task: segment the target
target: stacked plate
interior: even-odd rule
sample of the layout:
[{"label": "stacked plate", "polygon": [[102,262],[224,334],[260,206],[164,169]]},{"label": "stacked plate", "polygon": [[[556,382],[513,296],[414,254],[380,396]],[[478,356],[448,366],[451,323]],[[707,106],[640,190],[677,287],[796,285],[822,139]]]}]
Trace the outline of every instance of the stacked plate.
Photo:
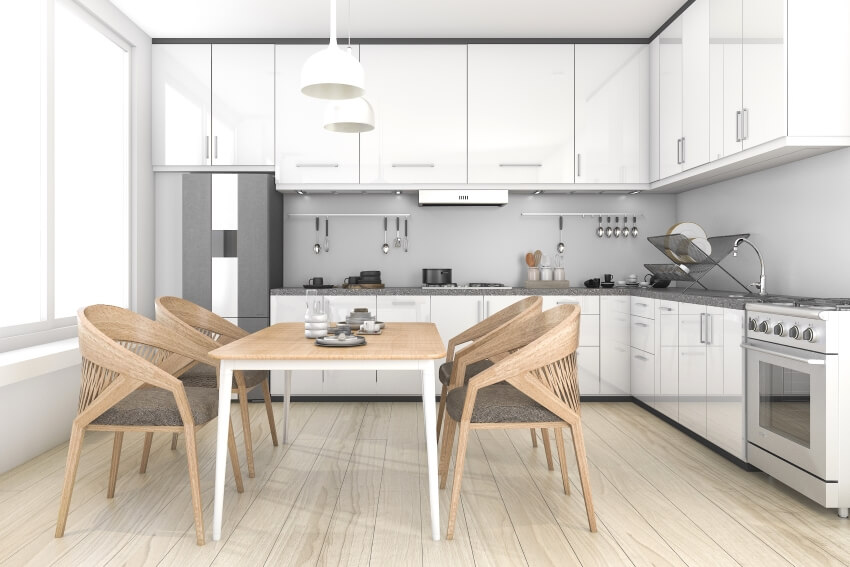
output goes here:
[{"label": "stacked plate", "polygon": [[384,329],[384,323],[376,320],[375,316],[371,314],[367,308],[356,308],[346,317],[345,324],[351,325],[352,329],[359,329],[362,324],[367,321],[375,321],[379,329]]},{"label": "stacked plate", "polygon": [[690,222],[676,223],[667,231],[666,235],[680,235],[688,240],[680,240],[677,242],[673,239],[667,239],[665,254],[674,262],[678,264],[685,263],[696,263],[702,261],[702,257],[695,258],[690,249],[690,243],[705,254],[705,256],[710,256],[712,251],[711,245],[704,230],[700,225]]}]

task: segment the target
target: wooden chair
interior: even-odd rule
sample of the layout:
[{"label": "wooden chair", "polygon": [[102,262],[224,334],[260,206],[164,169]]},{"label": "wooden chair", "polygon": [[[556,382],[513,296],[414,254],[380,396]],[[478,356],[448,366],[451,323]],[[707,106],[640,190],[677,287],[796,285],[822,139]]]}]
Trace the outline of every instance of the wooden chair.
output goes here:
[{"label": "wooden chair", "polygon": [[[157,321],[186,333],[190,333],[210,351],[248,335],[248,332],[216,314],[192,302],[181,298],[165,296],[157,299],[155,305]],[[252,435],[247,396],[248,392],[258,388],[262,389],[273,445],[278,447],[278,441],[266,371],[235,371],[233,375],[232,392],[237,394],[240,406],[249,478],[253,478],[255,474]],[[217,388],[217,377],[218,364],[210,365],[198,365],[185,371],[179,376],[187,386]],[[172,442],[172,447],[176,446],[176,437]]]},{"label": "wooden chair", "polygon": [[[78,414],[72,425],[66,468],[55,536],[63,537],[85,431],[111,431],[115,433],[107,495],[108,499],[114,496],[121,448],[124,432],[145,432],[149,435],[157,431],[184,432],[197,541],[199,545],[204,545],[204,530],[196,445],[196,430],[217,417],[218,395],[214,389],[187,387],[172,374],[195,362],[216,363],[208,355],[208,350],[194,341],[190,335],[176,331],[136,313],[115,306],[95,305],[78,311],[79,344],[82,357],[82,375]],[[228,444],[237,490],[242,493],[243,487],[233,430],[230,426]]]},{"label": "wooden chair", "polygon": [[581,423],[576,358],[579,334],[579,307],[575,305],[561,305],[503,329],[496,335],[474,346],[479,353],[460,352],[455,362],[460,372],[470,359],[484,355],[495,356],[510,353],[494,365],[469,380],[468,384],[451,390],[446,399],[447,418],[440,463],[441,488],[445,488],[456,425],[460,424],[447,534],[447,539],[452,539],[461,484],[468,436],[471,429],[519,428],[538,427],[555,429],[564,492],[570,494],[562,428],[568,426],[571,430],[590,530],[595,533],[596,529]]},{"label": "wooden chair", "polygon": [[[442,386],[437,418],[437,429],[436,436],[439,441],[445,410],[445,402],[450,383],[455,382],[459,384],[465,383],[470,378],[493,365],[493,361],[486,358],[477,360],[469,364],[465,372],[463,381],[453,379],[455,372],[454,360],[456,348],[466,343],[477,341],[495,332],[516,320],[541,312],[542,308],[542,298],[538,296],[532,296],[519,301],[501,310],[452,338],[448,341],[446,362],[439,367],[438,376]],[[536,437],[532,429],[533,446],[537,446]]]}]

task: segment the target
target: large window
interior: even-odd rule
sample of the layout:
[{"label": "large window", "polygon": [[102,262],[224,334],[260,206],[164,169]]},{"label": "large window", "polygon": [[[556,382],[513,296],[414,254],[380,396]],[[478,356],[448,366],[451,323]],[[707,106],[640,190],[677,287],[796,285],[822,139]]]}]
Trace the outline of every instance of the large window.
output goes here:
[{"label": "large window", "polygon": [[34,0],[10,4],[12,14],[0,22],[0,66],[9,80],[1,95],[0,169],[4,177],[0,193],[0,235],[6,252],[0,279],[0,336],[18,335],[74,325],[76,309],[92,303],[129,304],[129,58],[127,45],[71,0]]}]

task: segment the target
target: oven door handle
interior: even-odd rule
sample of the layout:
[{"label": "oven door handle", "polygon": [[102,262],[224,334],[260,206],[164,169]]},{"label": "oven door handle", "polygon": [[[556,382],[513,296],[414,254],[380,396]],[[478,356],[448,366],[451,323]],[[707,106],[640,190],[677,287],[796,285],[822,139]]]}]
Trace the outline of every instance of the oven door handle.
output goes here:
[{"label": "oven door handle", "polygon": [[773,350],[763,348],[743,343],[742,348],[756,352],[762,353],[812,365],[825,365],[825,359],[815,359],[800,357],[778,352]]}]

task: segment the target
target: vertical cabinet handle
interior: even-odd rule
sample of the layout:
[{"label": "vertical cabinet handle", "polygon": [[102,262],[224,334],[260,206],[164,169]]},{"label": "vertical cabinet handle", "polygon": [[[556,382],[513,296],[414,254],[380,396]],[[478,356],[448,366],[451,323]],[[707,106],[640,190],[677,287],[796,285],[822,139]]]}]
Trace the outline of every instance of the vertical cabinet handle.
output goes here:
[{"label": "vertical cabinet handle", "polygon": [[680,164],[679,165],[683,163],[682,156],[682,138],[678,138],[680,139],[677,139],[677,164]]},{"label": "vertical cabinet handle", "polygon": [[683,165],[686,161],[686,138],[682,136],[681,141],[681,162]]},{"label": "vertical cabinet handle", "polygon": [[713,323],[711,314],[707,314],[705,319],[706,323],[706,329],[705,333],[706,337],[706,344],[711,345],[712,343],[712,329]]},{"label": "vertical cabinet handle", "polygon": [[205,159],[209,159],[210,157],[210,138],[208,134],[206,137],[205,135]]},{"label": "vertical cabinet handle", "polygon": [[577,154],[576,176],[579,177],[581,176],[581,153]]},{"label": "vertical cabinet handle", "polygon": [[705,313],[700,313],[700,339],[699,339],[701,344],[705,344]]},{"label": "vertical cabinet handle", "polygon": [[749,137],[749,111],[747,108],[743,108],[742,113],[742,139],[746,141]]},{"label": "vertical cabinet handle", "polygon": [[738,110],[740,111],[736,111],[736,142],[742,142],[742,111]]},{"label": "vertical cabinet handle", "polygon": [[214,147],[213,152],[214,159],[218,159],[218,136],[214,136],[213,139],[214,143]]}]

